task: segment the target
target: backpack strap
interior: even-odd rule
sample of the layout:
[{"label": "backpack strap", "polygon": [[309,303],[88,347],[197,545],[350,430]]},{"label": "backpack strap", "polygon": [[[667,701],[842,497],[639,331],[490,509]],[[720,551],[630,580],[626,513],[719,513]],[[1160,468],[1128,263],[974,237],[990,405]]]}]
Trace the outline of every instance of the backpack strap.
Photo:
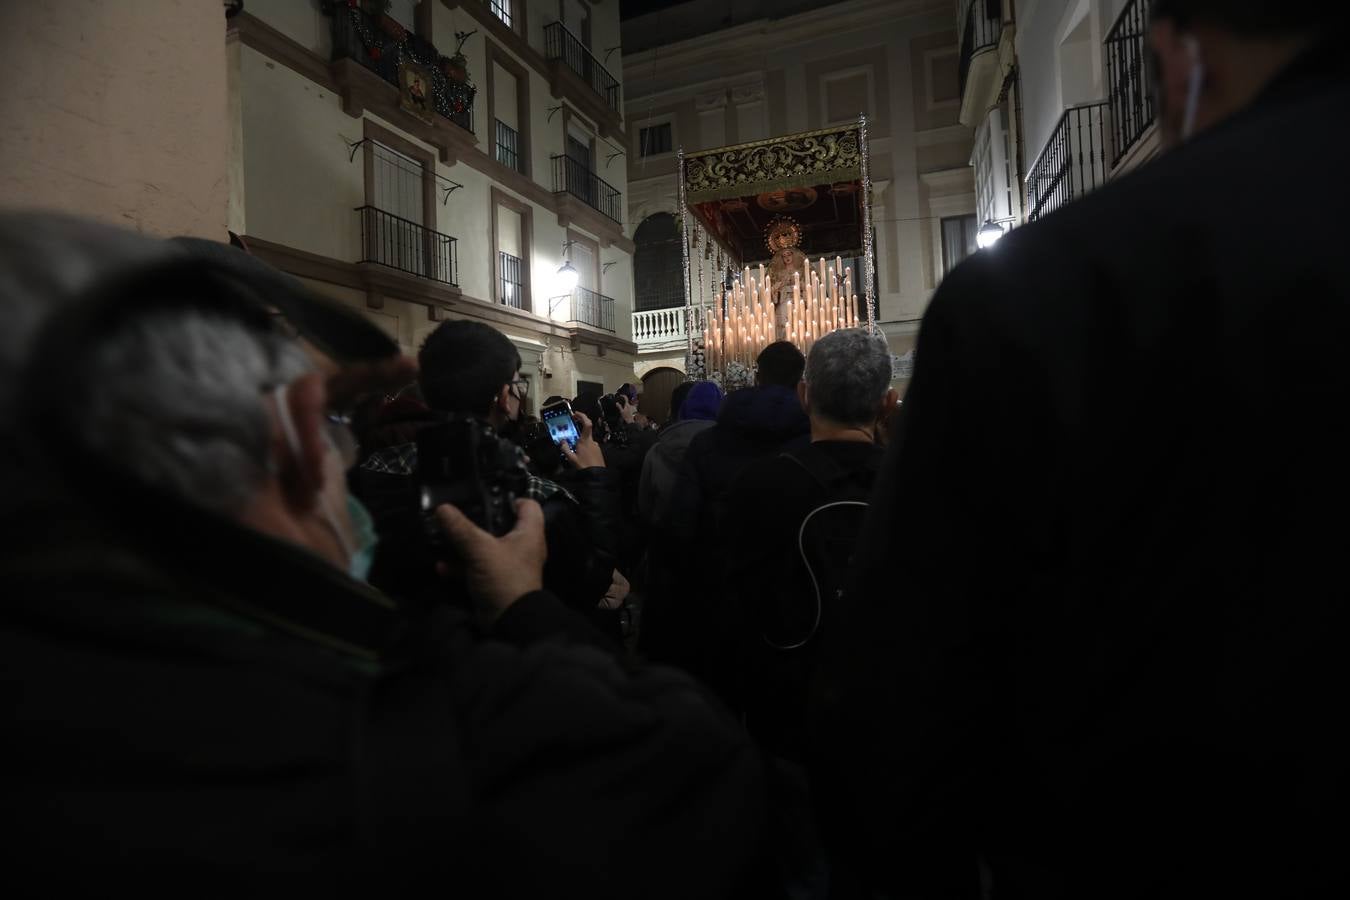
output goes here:
[{"label": "backpack strap", "polygon": [[779,454],[780,458],[790,460],[805,471],[822,490],[828,498],[833,496],[838,485],[849,478],[849,474],[829,455],[821,452],[812,452],[809,446],[800,452],[783,452]]}]

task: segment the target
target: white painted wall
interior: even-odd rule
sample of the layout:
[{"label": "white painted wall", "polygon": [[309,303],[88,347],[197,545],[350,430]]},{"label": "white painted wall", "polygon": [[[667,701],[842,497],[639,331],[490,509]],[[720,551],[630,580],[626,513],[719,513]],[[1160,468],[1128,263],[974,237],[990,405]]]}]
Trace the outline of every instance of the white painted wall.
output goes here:
[{"label": "white painted wall", "polygon": [[[326,59],[330,57],[332,48],[331,25],[330,20],[319,12],[319,0],[246,0],[246,11],[300,44]],[[411,29],[414,22],[410,17],[399,21]],[[391,14],[398,18],[398,13],[391,9]]]},{"label": "white painted wall", "polygon": [[1064,110],[1070,106],[1105,100],[1109,89],[1105,76],[1103,40],[1129,0],[1031,0],[1018,4],[1016,47],[1023,95],[1024,140],[1030,163],[1045,145]]},{"label": "white painted wall", "polygon": [[240,74],[242,89],[243,157],[245,214],[250,235],[339,260],[354,261],[359,257],[358,214],[352,211],[364,203],[364,177],[361,151],[350,161],[348,144],[362,139],[361,122],[342,113],[337,96],[246,46],[240,52]]},{"label": "white painted wall", "polygon": [[1070,4],[1070,0],[1036,0],[1031,3],[1019,4],[1016,40],[1016,50],[1020,69],[1023,103],[1024,141],[1028,164],[1036,158],[1048,139],[1063,109],[1058,70],[1059,58],[1057,43],[1057,29]]}]

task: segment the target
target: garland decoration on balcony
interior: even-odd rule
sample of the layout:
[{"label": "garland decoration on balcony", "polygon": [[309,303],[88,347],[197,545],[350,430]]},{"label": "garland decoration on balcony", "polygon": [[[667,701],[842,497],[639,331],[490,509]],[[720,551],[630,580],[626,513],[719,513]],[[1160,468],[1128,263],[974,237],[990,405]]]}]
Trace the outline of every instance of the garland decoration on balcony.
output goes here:
[{"label": "garland decoration on balcony", "polygon": [[[387,14],[389,3],[384,0],[364,3],[360,0],[346,0],[346,14],[365,54],[382,77],[397,84],[397,69],[405,60],[427,69],[431,74],[432,103],[436,111],[446,118],[472,111],[477,89],[466,72],[466,59],[458,48],[454,58],[438,54],[435,46],[411,33],[400,23]],[[394,53],[392,72],[387,71],[388,64],[383,62],[387,51]],[[456,34],[461,49],[468,35]],[[372,28],[368,19],[378,22],[379,30]]]}]

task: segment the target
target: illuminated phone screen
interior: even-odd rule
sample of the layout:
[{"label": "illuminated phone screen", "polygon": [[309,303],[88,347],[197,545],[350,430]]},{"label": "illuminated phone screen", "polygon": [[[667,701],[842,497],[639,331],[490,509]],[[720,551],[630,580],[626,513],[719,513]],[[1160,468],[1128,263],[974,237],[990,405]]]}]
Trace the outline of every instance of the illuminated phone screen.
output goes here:
[{"label": "illuminated phone screen", "polygon": [[566,442],[570,448],[574,449],[580,437],[574,421],[566,408],[550,408],[543,411],[543,419],[547,426],[553,442],[560,447]]}]

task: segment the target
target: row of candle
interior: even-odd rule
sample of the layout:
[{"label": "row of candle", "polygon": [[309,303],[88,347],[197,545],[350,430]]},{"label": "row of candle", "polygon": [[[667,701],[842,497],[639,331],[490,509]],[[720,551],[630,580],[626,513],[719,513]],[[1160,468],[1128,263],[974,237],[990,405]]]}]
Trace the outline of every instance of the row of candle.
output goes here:
[{"label": "row of candle", "polygon": [[706,364],[710,370],[724,371],[733,361],[750,368],[764,348],[780,338],[778,324],[782,320],[782,338],[790,341],[807,355],[816,340],[836,329],[858,327],[857,298],[852,289],[852,270],[843,266],[841,258],[836,257],[833,267],[823,257],[813,266],[810,260],[804,261],[802,272],[794,272],[790,299],[779,297],[779,304],[787,307],[778,311],[774,302],[775,285],[761,263],[757,277],[752,277],[749,268],[744,269],[740,282],[724,293],[721,308],[701,309]]}]

